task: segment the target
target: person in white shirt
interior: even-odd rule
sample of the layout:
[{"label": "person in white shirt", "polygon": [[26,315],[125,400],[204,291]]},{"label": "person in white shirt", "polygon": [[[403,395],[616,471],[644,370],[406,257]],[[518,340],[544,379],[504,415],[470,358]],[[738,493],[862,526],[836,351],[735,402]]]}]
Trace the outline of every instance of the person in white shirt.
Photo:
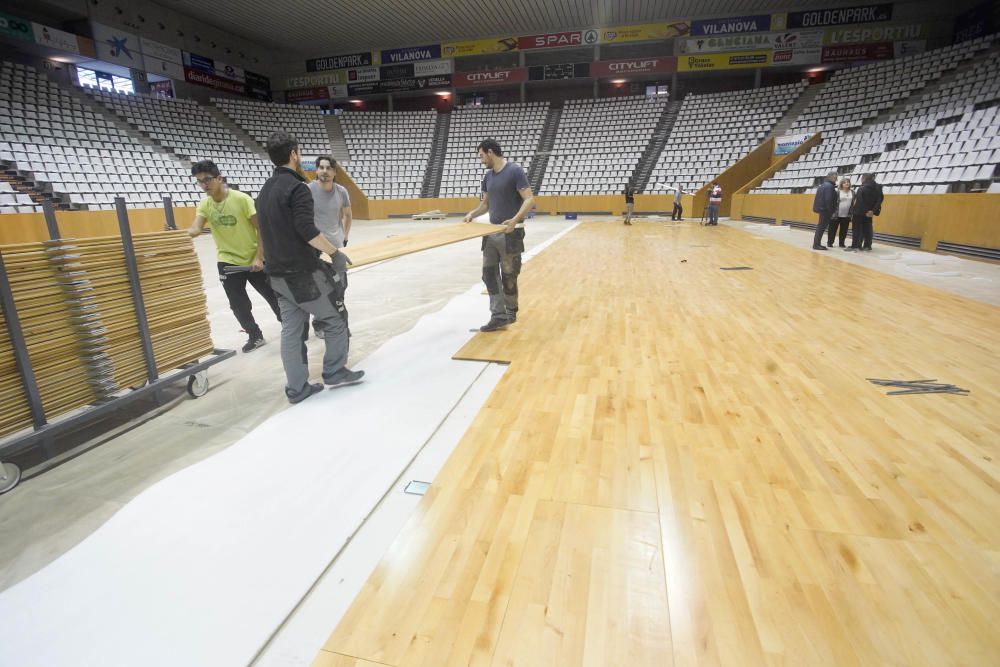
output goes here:
[{"label": "person in white shirt", "polygon": [[683,221],[683,216],[682,197],[685,193],[682,189],[680,182],[678,182],[674,187],[674,198],[672,215],[671,219],[677,221]]},{"label": "person in white shirt", "polygon": [[840,181],[838,191],[838,206],[836,215],[831,222],[828,230],[827,247],[832,247],[835,237],[839,237],[839,247],[845,248],[845,242],[851,217],[851,210],[854,198],[854,193],[852,189],[850,179],[845,178]]}]

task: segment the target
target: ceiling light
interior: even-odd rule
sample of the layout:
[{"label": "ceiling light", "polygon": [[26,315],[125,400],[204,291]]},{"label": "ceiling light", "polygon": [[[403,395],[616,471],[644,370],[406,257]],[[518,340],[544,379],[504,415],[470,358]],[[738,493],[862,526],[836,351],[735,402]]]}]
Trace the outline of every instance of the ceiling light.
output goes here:
[{"label": "ceiling light", "polygon": [[612,82],[610,83],[617,84],[622,84],[626,83],[626,79],[615,79],[610,81]]},{"label": "ceiling light", "polygon": [[447,97],[451,96],[451,92],[447,91],[439,91],[435,93],[435,94],[442,97]]}]

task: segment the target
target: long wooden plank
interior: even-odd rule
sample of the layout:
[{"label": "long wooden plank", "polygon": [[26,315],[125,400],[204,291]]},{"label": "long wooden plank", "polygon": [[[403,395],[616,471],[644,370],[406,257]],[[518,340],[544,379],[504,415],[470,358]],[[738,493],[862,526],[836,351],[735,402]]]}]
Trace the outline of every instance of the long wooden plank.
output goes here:
[{"label": "long wooden plank", "polygon": [[[1000,375],[994,343],[1000,327],[1000,309],[784,244],[760,241],[736,229],[638,222],[632,226],[586,222],[524,267],[518,322],[502,332],[476,335],[456,357],[510,362],[510,367],[325,646],[326,652],[389,665],[750,665],[993,664],[1000,653],[1000,558]],[[931,377],[972,389],[970,396],[889,397],[864,379],[868,377]],[[720,271],[732,265],[752,266],[753,271]]]},{"label": "long wooden plank", "polygon": [[500,227],[483,223],[462,223],[401,235],[367,243],[350,246],[344,250],[353,262],[352,267],[356,268],[364,265],[387,260],[450,244],[495,234]]}]

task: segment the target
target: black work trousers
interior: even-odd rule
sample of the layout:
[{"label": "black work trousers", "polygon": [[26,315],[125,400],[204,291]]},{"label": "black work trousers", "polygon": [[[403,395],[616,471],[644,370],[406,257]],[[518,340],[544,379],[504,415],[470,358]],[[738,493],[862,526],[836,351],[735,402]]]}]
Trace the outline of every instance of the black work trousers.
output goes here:
[{"label": "black work trousers", "polygon": [[279,321],[281,320],[280,311],[277,299],[269,283],[267,276],[263,271],[255,272],[240,272],[228,274],[224,274],[224,267],[233,265],[218,261],[218,272],[232,311],[243,330],[252,338],[258,338],[262,336],[261,331],[252,313],[252,304],[247,293],[247,287],[248,283],[265,299]]}]

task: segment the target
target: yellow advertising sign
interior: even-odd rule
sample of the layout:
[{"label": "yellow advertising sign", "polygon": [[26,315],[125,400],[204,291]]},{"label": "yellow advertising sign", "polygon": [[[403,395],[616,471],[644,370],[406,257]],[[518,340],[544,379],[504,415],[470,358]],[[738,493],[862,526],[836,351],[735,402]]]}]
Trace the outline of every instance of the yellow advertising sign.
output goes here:
[{"label": "yellow advertising sign", "polygon": [[741,52],[678,56],[678,71],[700,71],[734,69],[765,67],[772,64],[772,51],[748,51]]},{"label": "yellow advertising sign", "polygon": [[599,42],[604,44],[667,39],[686,35],[690,33],[690,23],[686,21],[679,21],[675,22],[666,22],[607,28],[601,28]]},{"label": "yellow advertising sign", "polygon": [[442,57],[447,58],[508,52],[517,50],[517,37],[508,36],[487,39],[471,40],[442,44]]}]

